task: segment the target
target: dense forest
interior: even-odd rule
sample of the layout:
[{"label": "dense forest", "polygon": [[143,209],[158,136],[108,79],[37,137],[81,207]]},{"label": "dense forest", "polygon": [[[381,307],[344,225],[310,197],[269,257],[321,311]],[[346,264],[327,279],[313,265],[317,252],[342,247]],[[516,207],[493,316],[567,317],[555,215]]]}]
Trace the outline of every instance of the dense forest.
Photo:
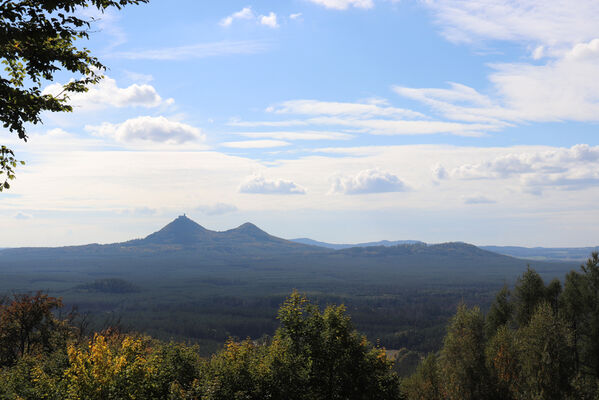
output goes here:
[{"label": "dense forest", "polygon": [[595,253],[579,271],[570,271],[562,282],[556,279],[546,284],[535,270],[528,268],[518,279],[514,288],[500,290],[486,315],[476,306],[460,305],[449,323],[441,348],[416,361],[418,365],[414,373],[404,378],[398,365],[415,363],[408,350],[392,355],[379,345],[373,345],[354,328],[344,306],[328,306],[324,310],[295,291],[283,302],[278,313],[278,327],[273,335],[258,339],[228,340],[223,349],[209,357],[202,357],[196,345],[161,341],[142,334],[122,333],[114,328],[86,335],[85,322],[74,313],[63,314],[61,300],[42,293],[14,295],[4,300],[0,312],[0,397],[9,399],[324,399],[599,399],[599,255]]},{"label": "dense forest", "polygon": [[[572,262],[527,261],[493,253],[465,243],[448,243],[429,245],[422,243],[364,247],[335,250],[299,244],[274,237],[248,223],[224,232],[209,231],[186,217],[180,217],[145,238],[115,244],[43,248],[6,249],[0,252],[0,293],[43,291],[51,296],[62,298],[66,310],[76,305],[95,332],[117,324],[122,332],[131,331],[142,332],[160,340],[190,341],[200,345],[201,356],[208,356],[220,349],[228,338],[273,336],[278,326],[277,310],[292,290],[296,289],[322,308],[332,304],[344,304],[357,329],[397,355],[404,348],[414,352],[400,355],[413,365],[420,355],[440,349],[447,323],[460,302],[486,310],[504,283],[513,283],[528,262],[546,280],[560,277],[578,265]],[[401,369],[405,375],[412,369]]]}]

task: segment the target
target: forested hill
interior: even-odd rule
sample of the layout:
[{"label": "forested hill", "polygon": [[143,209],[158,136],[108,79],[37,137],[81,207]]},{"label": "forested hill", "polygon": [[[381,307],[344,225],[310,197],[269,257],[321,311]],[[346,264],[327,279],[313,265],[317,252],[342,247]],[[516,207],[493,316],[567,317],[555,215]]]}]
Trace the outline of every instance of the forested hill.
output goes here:
[{"label": "forested hill", "polygon": [[[500,246],[488,245],[486,246],[477,246],[481,249],[500,254],[522,259],[542,261],[581,262],[587,259],[592,252],[599,251],[599,246],[591,247],[533,247],[511,246]],[[370,242],[350,244],[329,243],[315,240],[308,238],[291,239],[293,242],[329,248],[337,250],[358,247],[384,246],[388,247],[409,244],[415,244],[426,245],[427,243],[416,240],[398,240],[394,241],[384,240],[374,242]]]},{"label": "forested hill", "polygon": [[[291,270],[296,274],[317,274],[312,277],[301,277],[301,281],[316,279],[321,282],[327,276],[347,282],[356,279],[362,282],[383,283],[395,279],[405,280],[410,276],[421,282],[444,281],[448,275],[457,280],[482,279],[501,280],[514,278],[526,265],[527,261],[487,251],[469,244],[457,242],[431,245],[420,242],[387,246],[354,247],[338,250],[299,243],[272,236],[250,223],[246,223],[236,228],[221,232],[208,230],[185,216],[180,216],[161,229],[143,238],[119,243],[101,245],[97,244],[51,248],[27,248],[7,249],[0,251],[0,270],[17,267],[23,270],[33,269],[87,270],[91,272],[100,268],[104,273],[133,274],[150,269],[159,274],[176,274],[175,270],[183,268],[187,277],[199,268],[219,267],[223,271],[243,267],[252,270],[252,279],[259,275],[258,270],[281,271],[273,275],[287,283]],[[540,272],[558,275],[576,265],[558,266],[547,266],[535,261]]]},{"label": "forested hill", "polygon": [[251,224],[244,224],[234,229],[218,232],[207,229],[185,217],[179,217],[158,231],[143,238],[114,244],[45,248],[7,249],[0,251],[0,294],[41,290],[62,298],[67,305],[77,305],[82,312],[89,312],[97,327],[101,327],[107,315],[119,315],[133,329],[165,339],[197,340],[206,355],[220,346],[229,336],[258,338],[274,332],[277,321],[274,317],[282,300],[295,289],[313,296],[324,305],[331,303],[346,304],[359,329],[391,349],[406,347],[424,352],[434,351],[440,346],[447,319],[460,301],[489,304],[495,292],[505,283],[513,283],[529,263],[547,280],[562,276],[579,265],[575,263],[551,263],[523,260],[490,252],[466,243],[449,243],[430,245],[424,243],[361,247],[336,250],[296,243],[272,236]]},{"label": "forested hill", "polygon": [[361,247],[384,246],[393,246],[409,244],[425,244],[424,242],[415,240],[400,240],[394,241],[384,240],[373,242],[368,242],[353,244],[345,244],[331,243],[323,242],[307,238],[298,238],[290,240],[293,242],[316,246],[324,247],[337,250],[355,247]]},{"label": "forested hill", "polygon": [[2,252],[3,257],[42,257],[51,256],[88,257],[92,256],[115,257],[131,257],[148,255],[159,256],[170,256],[174,252],[190,255],[194,254],[203,259],[216,259],[233,256],[270,256],[282,254],[316,253],[330,250],[293,242],[270,235],[251,223],[245,223],[236,228],[221,232],[208,230],[185,216],[180,216],[162,228],[142,239],[136,239],[125,242],[101,245],[95,244],[49,248],[23,248],[7,249]]},{"label": "forested hill", "polygon": [[223,264],[242,261],[251,264],[252,260],[268,264],[269,260],[278,264],[297,265],[301,263],[317,266],[322,270],[337,266],[369,268],[384,267],[402,268],[432,266],[454,266],[469,269],[473,267],[500,268],[506,272],[513,268],[519,271],[525,263],[520,260],[487,251],[472,245],[457,242],[431,245],[415,241],[377,242],[370,246],[344,248],[339,250],[287,240],[273,236],[250,223],[245,223],[236,228],[224,231],[215,231],[207,229],[185,216],[180,216],[161,229],[141,239],[104,245],[96,244],[50,248],[26,248],[6,249],[1,251],[0,265],[7,262],[33,260],[43,258],[50,263],[54,260],[68,259],[72,260],[133,259],[141,257],[151,264],[195,263],[206,264]]}]

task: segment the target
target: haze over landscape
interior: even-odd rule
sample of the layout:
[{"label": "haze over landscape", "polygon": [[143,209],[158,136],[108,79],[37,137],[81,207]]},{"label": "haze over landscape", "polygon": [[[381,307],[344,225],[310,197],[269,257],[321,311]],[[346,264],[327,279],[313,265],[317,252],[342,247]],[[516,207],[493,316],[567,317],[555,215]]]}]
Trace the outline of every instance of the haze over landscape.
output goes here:
[{"label": "haze over landscape", "polygon": [[599,80],[599,2],[595,0],[359,0],[215,1],[179,0],[0,0],[0,119],[3,135],[0,151],[0,399],[113,400],[234,400],[598,400],[599,393]]},{"label": "haze over landscape", "polygon": [[[9,135],[6,140],[27,163],[0,202],[3,225],[0,247],[43,246],[117,242],[140,236],[183,212],[218,231],[248,220],[281,237],[307,237],[325,242],[344,243],[413,239],[431,243],[462,241],[479,245],[567,247],[597,246],[598,226],[596,207],[599,155],[597,136],[597,7],[594,1],[560,2],[474,2],[467,6],[461,1],[296,0],[287,2],[171,2],[158,0],[142,6],[92,15],[99,20],[87,46],[109,66],[105,79],[87,93],[71,95],[74,113],[43,114],[44,125],[31,126],[27,144]],[[43,89],[50,94],[71,77],[61,72]]]}]

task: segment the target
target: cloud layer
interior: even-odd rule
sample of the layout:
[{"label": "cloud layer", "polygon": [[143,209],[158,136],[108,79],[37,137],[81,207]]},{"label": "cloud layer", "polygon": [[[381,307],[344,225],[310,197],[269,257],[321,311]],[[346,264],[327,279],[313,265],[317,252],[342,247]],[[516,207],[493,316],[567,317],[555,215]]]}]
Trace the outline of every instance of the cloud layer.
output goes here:
[{"label": "cloud layer", "polygon": [[86,130],[97,136],[111,138],[121,143],[144,142],[150,142],[170,144],[181,144],[191,142],[196,142],[204,140],[204,136],[201,130],[190,125],[170,120],[164,117],[157,117],[143,116],[141,117],[133,118],[119,124],[104,123],[98,126],[86,126]]},{"label": "cloud layer", "polygon": [[255,175],[250,177],[240,185],[239,190],[240,193],[255,194],[274,194],[278,195],[301,194],[305,194],[306,190],[289,180],[279,179],[268,179],[260,175]]},{"label": "cloud layer", "polygon": [[240,20],[253,20],[262,25],[272,28],[278,28],[277,15],[273,12],[271,12],[267,15],[256,15],[251,7],[244,7],[243,9],[232,14],[224,18],[220,22],[220,26],[227,28],[231,26],[235,21]]},{"label": "cloud layer", "polygon": [[372,8],[374,4],[373,0],[308,0],[311,2],[325,7],[330,9],[345,10],[351,7],[367,9]]},{"label": "cloud layer", "polygon": [[389,172],[383,171],[379,169],[370,169],[361,171],[354,176],[346,177],[335,177],[331,190],[333,192],[352,195],[391,192],[402,192],[408,190],[407,185],[395,175]]},{"label": "cloud layer", "polygon": [[[173,99],[164,100],[157,92],[153,86],[146,84],[134,84],[124,88],[119,88],[115,80],[109,77],[105,77],[98,84],[90,86],[88,91],[83,93],[75,93],[69,94],[69,103],[77,110],[96,110],[108,107],[144,107],[149,108],[174,103]],[[58,83],[50,85],[44,89],[43,93],[57,95],[62,91],[63,85]]]}]

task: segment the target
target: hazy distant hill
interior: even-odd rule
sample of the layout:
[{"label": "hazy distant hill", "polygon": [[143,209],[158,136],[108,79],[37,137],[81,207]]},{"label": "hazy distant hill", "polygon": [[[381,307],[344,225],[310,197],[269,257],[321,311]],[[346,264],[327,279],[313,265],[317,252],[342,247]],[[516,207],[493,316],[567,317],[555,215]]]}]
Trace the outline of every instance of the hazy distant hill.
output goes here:
[{"label": "hazy distant hill", "polygon": [[259,338],[265,333],[272,334],[277,323],[273,316],[286,295],[295,289],[308,294],[323,304],[345,303],[358,328],[390,348],[412,347],[426,353],[437,349],[444,334],[446,321],[460,301],[478,304],[491,301],[495,291],[505,283],[513,283],[529,264],[546,279],[563,278],[565,272],[577,267],[579,263],[530,261],[499,254],[468,244],[456,242],[431,245],[416,241],[374,243],[379,245],[336,249],[290,241],[272,236],[250,223],[222,232],[207,229],[182,215],[145,238],[105,245],[95,244],[54,248],[21,248],[0,250],[0,294],[41,290],[63,298],[64,302],[92,315],[97,327],[101,328],[110,315],[121,316],[131,328],[166,339],[198,340],[207,354],[225,341],[228,336]]},{"label": "hazy distant hill", "polygon": [[329,248],[337,250],[355,247],[387,246],[392,246],[408,244],[424,244],[424,242],[415,240],[403,240],[391,241],[385,240],[374,242],[369,242],[353,244],[341,244],[321,242],[307,238],[298,238],[296,239],[291,239],[291,241],[308,245],[311,245]]},{"label": "hazy distant hill", "polygon": [[[583,261],[587,259],[593,251],[599,251],[599,246],[595,247],[561,248],[553,248],[537,247],[531,248],[515,246],[494,246],[477,246],[481,249],[508,256],[524,259],[543,261]],[[295,242],[309,245],[313,245],[337,250],[355,247],[388,246],[386,247],[407,244],[426,244],[425,242],[414,240],[404,240],[392,241],[384,240],[376,242],[372,242],[351,244],[337,244],[317,241],[307,238],[290,239]]]},{"label": "hazy distant hill", "polygon": [[[526,267],[527,261],[489,251],[469,244],[456,242],[432,245],[417,241],[379,242],[374,247],[364,244],[337,250],[312,244],[319,242],[300,243],[272,236],[250,223],[222,232],[208,230],[185,216],[180,216],[161,229],[142,239],[103,245],[96,244],[50,248],[27,248],[5,249],[0,252],[0,271],[56,271],[115,277],[149,276],[175,278],[183,278],[218,269],[218,273],[230,273],[250,279],[260,279],[261,271],[268,271],[268,279],[294,287],[294,280],[320,282],[332,279],[340,284],[346,282],[408,285],[412,282],[445,283],[449,280],[457,282],[513,279]],[[532,264],[542,273],[557,276],[574,265],[550,265],[538,261]]]},{"label": "hazy distant hill", "polygon": [[519,258],[539,260],[566,261],[583,261],[589,258],[592,252],[599,251],[599,246],[595,247],[565,248],[546,248],[540,247],[530,248],[514,246],[479,246],[483,249]]},{"label": "hazy distant hill", "polygon": [[136,239],[125,242],[102,245],[96,244],[50,248],[19,248],[2,250],[3,257],[90,257],[99,256],[103,257],[168,256],[178,253],[180,255],[196,256],[203,259],[212,259],[227,258],[233,256],[271,256],[281,254],[309,253],[327,251],[327,249],[294,242],[272,236],[250,223],[245,223],[236,228],[221,232],[208,230],[185,216],[180,216],[162,228],[142,239]]}]

